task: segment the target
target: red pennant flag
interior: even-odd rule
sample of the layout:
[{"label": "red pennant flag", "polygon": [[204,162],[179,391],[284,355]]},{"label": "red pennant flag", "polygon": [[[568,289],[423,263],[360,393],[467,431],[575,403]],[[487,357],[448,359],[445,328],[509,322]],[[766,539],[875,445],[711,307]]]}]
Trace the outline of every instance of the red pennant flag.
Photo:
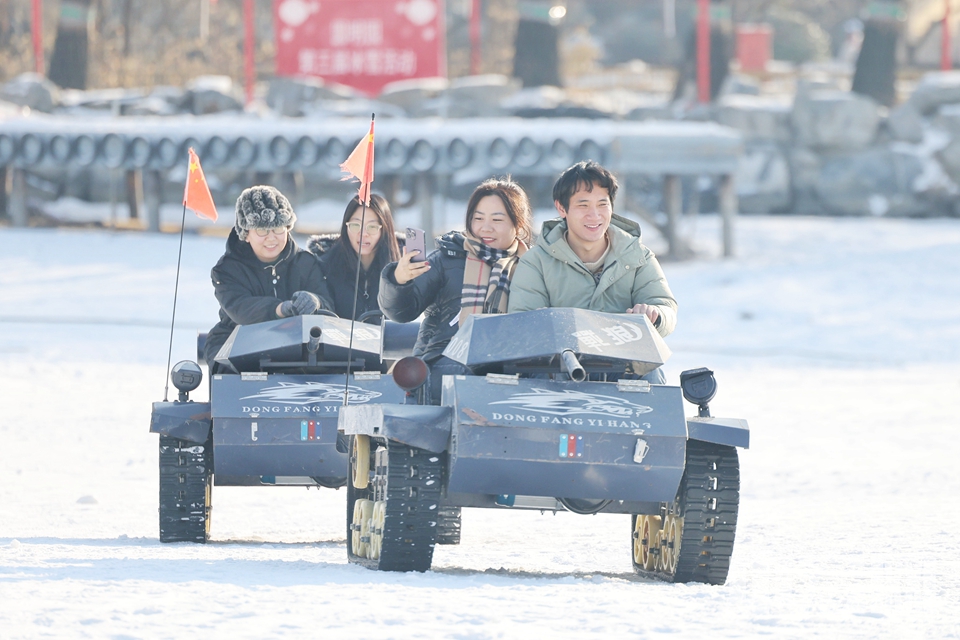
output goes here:
[{"label": "red pennant flag", "polygon": [[195,212],[198,216],[210,219],[215,222],[218,218],[217,210],[213,200],[197,155],[192,147],[189,150],[189,166],[183,201],[184,206]]},{"label": "red pennant flag", "polygon": [[354,177],[360,180],[359,197],[361,201],[369,205],[371,185],[374,179],[374,119],[372,116],[369,133],[363,138],[344,163],[340,165],[341,170],[350,174],[342,179],[347,180]]}]

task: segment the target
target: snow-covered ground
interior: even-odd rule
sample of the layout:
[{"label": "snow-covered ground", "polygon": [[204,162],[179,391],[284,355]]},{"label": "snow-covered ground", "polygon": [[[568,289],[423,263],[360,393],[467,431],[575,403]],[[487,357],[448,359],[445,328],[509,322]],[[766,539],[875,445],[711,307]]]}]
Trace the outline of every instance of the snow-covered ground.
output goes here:
[{"label": "snow-covered ground", "polygon": [[[738,222],[738,258],[718,259],[716,219],[703,216],[695,229],[701,260],[663,265],[680,305],[679,329],[667,340],[675,355],[665,368],[671,383],[682,369],[708,365],[718,373],[719,393],[712,406],[715,415],[748,418],[752,429],[751,449],[741,452],[742,484],[740,522],[729,580],[725,586],[673,585],[640,580],[631,572],[629,518],[465,509],[462,545],[437,548],[431,573],[379,574],[346,563],[343,491],[270,488],[216,488],[211,545],[160,545],[157,538],[157,437],[148,432],[150,402],[162,399],[178,237],[125,232],[0,229],[0,632],[0,638],[311,637],[597,637],[956,638],[960,633],[960,358],[960,221],[746,217]],[[185,240],[173,361],[192,357],[196,330],[208,330],[217,315],[208,273],[222,249],[223,239],[190,235]]]}]

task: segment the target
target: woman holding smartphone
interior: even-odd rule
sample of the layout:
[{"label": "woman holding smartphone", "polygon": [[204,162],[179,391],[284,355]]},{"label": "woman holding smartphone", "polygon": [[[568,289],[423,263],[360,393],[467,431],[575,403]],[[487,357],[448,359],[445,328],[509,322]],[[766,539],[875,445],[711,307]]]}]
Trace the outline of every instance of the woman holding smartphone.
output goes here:
[{"label": "woman holding smartphone", "polygon": [[475,189],[468,202],[465,220],[465,231],[450,231],[437,239],[438,249],[425,258],[405,246],[402,257],[384,268],[381,275],[379,298],[380,307],[387,318],[396,322],[409,322],[424,314],[413,354],[425,359],[431,370],[427,402],[439,404],[442,375],[463,372],[462,365],[442,356],[442,352],[467,317],[474,313],[506,313],[512,276],[518,260],[528,247],[531,239],[531,210],[527,195],[518,184],[510,180],[491,179],[484,182]]},{"label": "woman holding smartphone", "polygon": [[[357,195],[351,200],[344,211],[339,235],[313,236],[308,244],[308,249],[318,256],[334,303],[334,312],[342,318],[359,318],[369,311],[379,311],[378,298],[381,271],[386,264],[399,259],[400,254],[390,207],[387,201],[380,195],[373,194],[365,212]],[[357,265],[358,255],[361,269],[359,283],[357,287]]]}]

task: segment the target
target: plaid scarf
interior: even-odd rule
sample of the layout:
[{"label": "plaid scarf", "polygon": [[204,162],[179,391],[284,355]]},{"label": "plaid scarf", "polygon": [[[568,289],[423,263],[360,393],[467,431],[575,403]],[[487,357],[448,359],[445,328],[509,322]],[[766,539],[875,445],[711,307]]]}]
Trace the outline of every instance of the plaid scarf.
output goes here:
[{"label": "plaid scarf", "polygon": [[463,248],[468,253],[465,264],[459,321],[461,326],[470,314],[483,313],[506,313],[511,279],[519,258],[527,249],[526,245],[518,239],[506,250],[493,249],[472,235],[469,231],[465,231]]}]

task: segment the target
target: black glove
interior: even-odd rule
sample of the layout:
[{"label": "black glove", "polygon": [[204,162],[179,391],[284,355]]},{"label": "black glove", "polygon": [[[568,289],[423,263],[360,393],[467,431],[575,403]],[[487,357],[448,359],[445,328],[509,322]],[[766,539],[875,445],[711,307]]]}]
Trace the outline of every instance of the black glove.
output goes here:
[{"label": "black glove", "polygon": [[296,315],[299,313],[296,307],[293,302],[288,300],[281,303],[279,310],[279,317],[282,318],[290,317]]},{"label": "black glove", "polygon": [[297,291],[292,296],[291,301],[296,310],[296,313],[302,315],[310,315],[317,311],[321,306],[321,302],[317,295],[307,291]]}]

